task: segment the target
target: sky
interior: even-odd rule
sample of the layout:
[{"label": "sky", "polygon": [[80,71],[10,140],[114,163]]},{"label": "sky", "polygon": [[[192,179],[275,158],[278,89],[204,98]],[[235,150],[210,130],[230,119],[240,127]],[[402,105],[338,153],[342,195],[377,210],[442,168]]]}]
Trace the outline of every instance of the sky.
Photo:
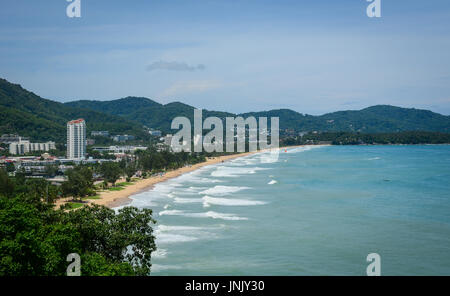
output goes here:
[{"label": "sky", "polygon": [[69,18],[65,10],[70,3],[65,0],[0,0],[0,76],[45,98],[63,102],[85,99],[90,100],[111,100],[131,96],[147,97],[161,103],[179,101],[199,108],[237,113],[287,108],[303,113],[317,115],[340,110],[354,110],[380,104],[432,110],[450,116],[450,0],[381,0],[381,18],[369,18],[365,10],[370,3],[365,0],[195,0],[81,0],[81,18]]}]

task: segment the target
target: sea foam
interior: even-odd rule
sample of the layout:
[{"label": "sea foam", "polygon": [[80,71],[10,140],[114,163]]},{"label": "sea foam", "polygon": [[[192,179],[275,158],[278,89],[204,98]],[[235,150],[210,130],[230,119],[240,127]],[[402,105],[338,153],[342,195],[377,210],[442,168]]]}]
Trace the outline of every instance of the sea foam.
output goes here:
[{"label": "sea foam", "polygon": [[204,196],[203,199],[203,207],[208,207],[211,205],[232,206],[246,206],[261,205],[266,204],[265,202],[249,200],[239,199],[216,198],[214,197]]},{"label": "sea foam", "polygon": [[184,212],[186,211],[176,210],[167,210],[159,212],[159,216],[168,215],[183,216],[187,217],[200,218],[209,218],[227,220],[248,220],[248,218],[242,217],[240,217],[234,214],[224,213],[220,213],[212,211],[198,213]]},{"label": "sea foam", "polygon": [[210,195],[219,196],[223,196],[238,192],[243,190],[250,189],[249,187],[237,186],[223,186],[219,185],[212,188],[199,192],[199,194]]},{"label": "sea foam", "polygon": [[180,204],[199,203],[203,202],[202,198],[178,198],[178,197],[174,199],[174,202]]},{"label": "sea foam", "polygon": [[270,168],[250,167],[249,168],[243,167],[235,167],[221,166],[211,173],[211,176],[216,177],[238,177],[241,175],[253,174],[257,171],[264,170],[266,170]]},{"label": "sea foam", "polygon": [[214,235],[208,232],[204,231],[204,228],[200,227],[190,226],[168,225],[157,225],[154,232],[155,234],[157,244],[171,244],[176,243],[187,242],[214,237]]}]

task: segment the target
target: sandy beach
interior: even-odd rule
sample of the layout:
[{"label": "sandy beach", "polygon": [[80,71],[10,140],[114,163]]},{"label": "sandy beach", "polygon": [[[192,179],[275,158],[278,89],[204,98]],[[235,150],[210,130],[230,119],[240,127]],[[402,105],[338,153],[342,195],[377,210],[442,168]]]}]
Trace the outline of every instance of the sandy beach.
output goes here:
[{"label": "sandy beach", "polygon": [[[103,205],[107,207],[112,208],[128,204],[132,200],[128,197],[148,189],[156,184],[181,175],[187,173],[194,171],[202,167],[227,161],[233,159],[250,155],[255,153],[264,152],[262,151],[255,151],[253,152],[248,152],[230,155],[209,158],[204,162],[170,171],[161,176],[152,176],[145,179],[140,179],[118,191],[102,191],[97,195],[101,198],[99,199],[86,200],[86,204],[92,204]],[[65,198],[57,201],[56,204],[57,207],[71,200],[71,198]],[[303,144],[298,146],[280,147],[279,150],[294,148],[304,146]],[[124,179],[116,181],[118,183],[126,181]]]},{"label": "sandy beach", "polygon": [[[166,180],[177,177],[183,174],[194,171],[202,167],[223,162],[229,160],[259,152],[259,151],[256,152],[251,152],[208,158],[207,161],[189,166],[184,167],[171,171],[166,172],[163,176],[152,176],[145,179],[139,179],[132,184],[119,191],[102,191],[97,195],[101,198],[99,199],[86,200],[86,204],[92,204],[103,205],[112,208],[127,204],[131,201],[130,196],[148,189],[155,184],[166,181]],[[56,201],[56,206],[58,207],[72,199],[70,198],[64,198]],[[126,180],[122,179],[117,181],[117,183],[124,182]]]},{"label": "sandy beach", "polygon": [[100,195],[101,199],[95,200],[91,200],[90,203],[93,203],[106,206],[112,208],[126,204],[130,202],[129,196],[140,192],[148,189],[155,184],[166,181],[166,180],[177,177],[183,174],[191,172],[205,166],[223,162],[229,160],[239,157],[243,157],[252,153],[242,153],[233,155],[221,156],[212,158],[208,158],[207,161],[193,165],[184,167],[171,171],[166,172],[163,176],[153,176],[146,179],[141,179],[137,181],[133,184],[126,187],[120,191],[109,191],[101,192]]}]

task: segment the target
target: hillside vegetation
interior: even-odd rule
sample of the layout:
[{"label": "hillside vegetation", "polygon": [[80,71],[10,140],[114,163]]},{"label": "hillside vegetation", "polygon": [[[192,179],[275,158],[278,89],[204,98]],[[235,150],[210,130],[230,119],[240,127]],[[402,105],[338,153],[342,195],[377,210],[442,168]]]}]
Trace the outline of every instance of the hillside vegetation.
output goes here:
[{"label": "hillside vegetation", "polygon": [[[386,105],[379,105],[355,111],[340,111],[317,116],[307,115],[288,109],[284,109],[238,114],[244,117],[254,116],[259,117],[280,117],[280,130],[288,129],[301,132],[317,131],[326,132],[350,132],[373,133],[387,133],[407,131],[424,131],[450,133],[450,116],[445,116],[431,111],[398,107]],[[170,133],[170,122],[177,116],[185,116],[192,120],[194,107],[178,102],[163,105],[147,98],[129,97],[110,101],[78,101],[66,103],[66,105],[78,108],[82,107],[97,111],[105,112],[109,114],[121,116],[152,128],[159,129]],[[216,116],[220,118],[238,115],[233,113],[203,110],[203,118],[210,116]]]},{"label": "hillside vegetation", "polygon": [[35,94],[24,89],[19,85],[10,83],[4,79],[0,79],[0,134],[9,133],[17,133],[23,136],[31,137],[32,140],[51,140],[64,142],[66,137],[66,122],[78,118],[83,118],[86,120],[88,133],[93,130],[107,130],[114,134],[115,133],[120,134],[125,133],[141,137],[147,137],[141,125],[128,121],[123,117],[106,113],[102,113],[89,109],[77,108],[61,103],[42,98]]}]

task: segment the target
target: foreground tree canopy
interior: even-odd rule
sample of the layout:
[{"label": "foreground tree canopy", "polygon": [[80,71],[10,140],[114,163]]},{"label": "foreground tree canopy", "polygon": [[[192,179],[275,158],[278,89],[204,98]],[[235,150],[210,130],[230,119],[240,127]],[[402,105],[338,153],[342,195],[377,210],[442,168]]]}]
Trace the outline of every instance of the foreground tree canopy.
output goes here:
[{"label": "foreground tree canopy", "polygon": [[39,192],[39,185],[35,189],[25,185],[17,186],[16,180],[7,177],[6,173],[0,169],[0,275],[65,275],[69,262],[65,261],[69,253],[78,253],[81,258],[81,275],[149,275],[151,267],[151,253],[156,250],[152,226],[155,222],[150,209],[139,209],[132,207],[123,208],[116,213],[112,210],[102,206],[85,207],[72,211],[55,210],[53,205],[45,202]]}]

